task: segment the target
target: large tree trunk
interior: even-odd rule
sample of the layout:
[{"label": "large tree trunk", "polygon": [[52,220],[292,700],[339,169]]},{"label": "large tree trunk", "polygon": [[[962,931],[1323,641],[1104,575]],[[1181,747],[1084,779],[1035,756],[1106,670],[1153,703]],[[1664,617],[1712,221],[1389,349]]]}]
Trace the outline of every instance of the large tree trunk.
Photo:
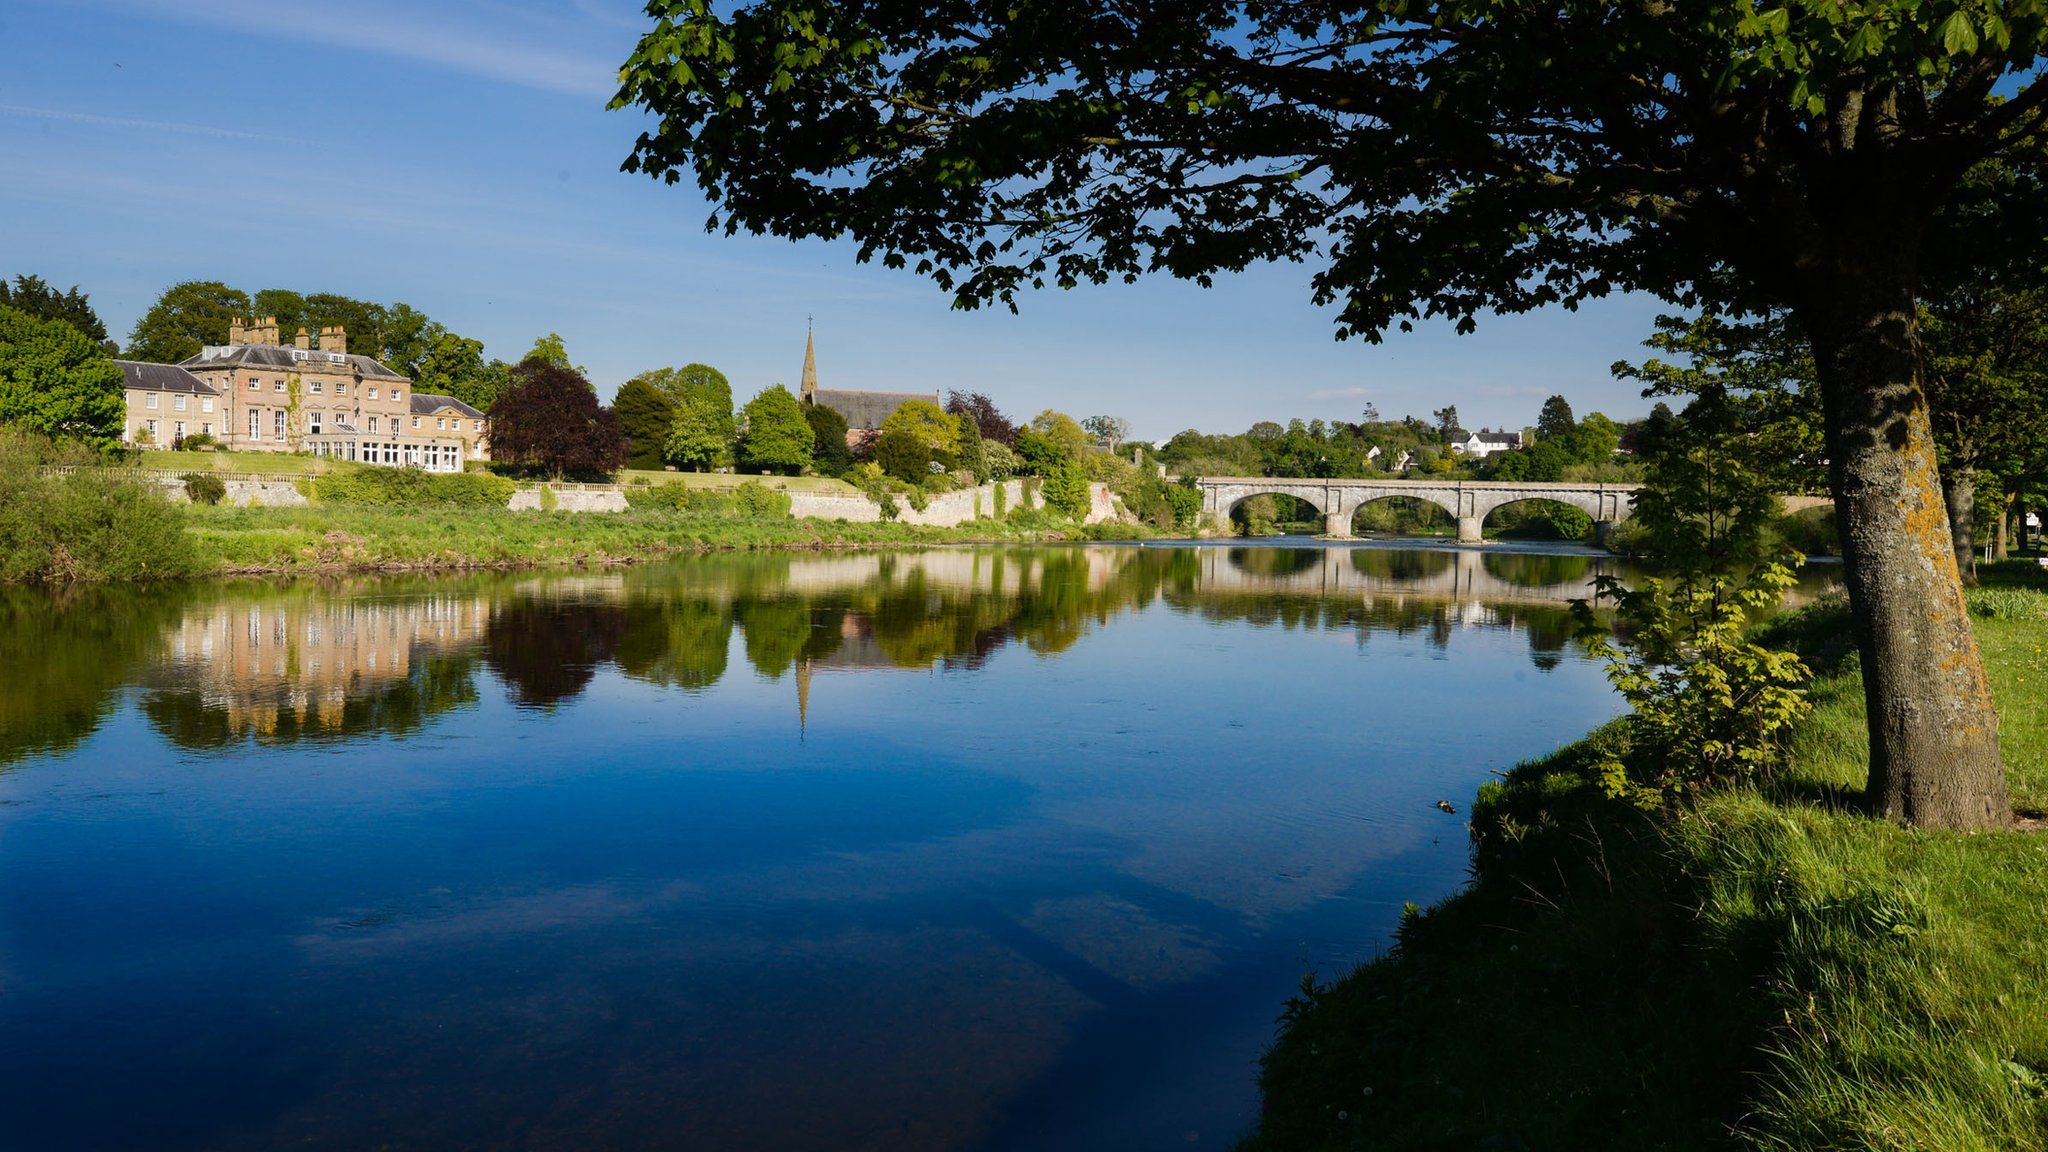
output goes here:
[{"label": "large tree trunk", "polygon": [[1928,827],[1974,829],[2010,824],[2010,802],[1999,745],[1997,716],[1967,614],[1921,380],[1911,276],[1899,271],[1911,258],[1857,260],[1815,292],[1799,311],[1814,345],[1825,410],[1826,438],[1849,596],[1867,701],[1871,763],[1865,799],[1873,810],[1895,820]]},{"label": "large tree trunk", "polygon": [[1944,503],[1949,520],[1952,542],[1960,577],[1964,585],[1974,585],[1976,581],[1975,550],[1974,546],[1975,482],[1974,472],[1970,468],[1953,466],[1941,472]]},{"label": "large tree trunk", "polygon": [[2012,497],[2003,495],[1995,506],[1996,516],[1993,525],[1992,558],[1998,560],[2009,559],[2008,543]]}]

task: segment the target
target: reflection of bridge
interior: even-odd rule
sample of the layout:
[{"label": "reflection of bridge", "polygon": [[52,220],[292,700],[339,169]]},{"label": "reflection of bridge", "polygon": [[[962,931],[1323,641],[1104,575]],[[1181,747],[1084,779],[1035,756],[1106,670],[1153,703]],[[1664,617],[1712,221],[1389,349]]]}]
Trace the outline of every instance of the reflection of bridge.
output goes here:
[{"label": "reflection of bridge", "polygon": [[1637,485],[1627,484],[1275,478],[1243,477],[1216,477],[1197,480],[1204,497],[1203,510],[1224,521],[1239,502],[1252,497],[1269,494],[1289,496],[1314,506],[1324,517],[1327,536],[1350,537],[1353,517],[1361,506],[1377,500],[1403,497],[1423,501],[1444,509],[1457,519],[1459,543],[1479,543],[1484,518],[1500,507],[1523,500],[1540,499],[1566,504],[1588,513],[1601,534],[1631,514]]},{"label": "reflection of bridge", "polygon": [[1618,560],[1591,555],[1453,550],[1419,550],[1366,547],[1293,549],[1212,547],[1198,549],[1200,571],[1198,587],[1205,593],[1291,594],[1327,598],[1413,597],[1417,599],[1564,606],[1575,599],[1592,599],[1595,576],[1618,573]]}]

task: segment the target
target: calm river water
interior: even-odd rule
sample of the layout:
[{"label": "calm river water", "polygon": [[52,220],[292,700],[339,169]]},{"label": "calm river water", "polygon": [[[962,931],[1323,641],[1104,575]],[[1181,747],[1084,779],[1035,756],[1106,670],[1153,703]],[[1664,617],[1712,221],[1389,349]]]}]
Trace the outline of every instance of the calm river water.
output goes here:
[{"label": "calm river water", "polygon": [[1566,603],[1611,561],[1590,556],[1364,547],[1095,547],[712,557],[612,573],[211,585],[50,595],[0,590],[0,1149],[1067,1149],[1226,1148],[1256,1115],[1256,1060],[1304,971],[1333,975],[1382,949],[1405,901],[1428,903],[1460,884],[1468,855],[1463,810],[1488,773],[1572,739],[1618,711],[1599,668],[1574,648]]}]

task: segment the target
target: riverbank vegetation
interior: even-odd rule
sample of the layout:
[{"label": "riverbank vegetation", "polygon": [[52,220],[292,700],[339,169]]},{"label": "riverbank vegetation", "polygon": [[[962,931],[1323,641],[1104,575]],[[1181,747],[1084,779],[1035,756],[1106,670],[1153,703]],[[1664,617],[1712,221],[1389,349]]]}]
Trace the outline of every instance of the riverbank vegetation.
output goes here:
[{"label": "riverbank vegetation", "polygon": [[1810,608],[1773,625],[1761,639],[1787,648],[1816,669],[1811,712],[1788,733],[1783,769],[1767,780],[1711,790],[1665,817],[1609,794],[1606,766],[1634,755],[1620,723],[1483,788],[1471,821],[1476,847],[1472,885],[1430,911],[1410,911],[1388,956],[1332,983],[1306,985],[1264,1067],[1265,1114],[1245,1148],[1806,1149],[2039,1149],[2048,1146],[2048,988],[2037,977],[2048,962],[2048,840],[2036,823],[2048,801],[2048,582],[2035,567],[2015,563],[1990,567],[1968,600],[2002,718],[2003,751],[2017,810],[2033,819],[2007,830],[1975,834],[1905,830],[1855,809],[1868,770],[1863,689],[1840,602]]}]

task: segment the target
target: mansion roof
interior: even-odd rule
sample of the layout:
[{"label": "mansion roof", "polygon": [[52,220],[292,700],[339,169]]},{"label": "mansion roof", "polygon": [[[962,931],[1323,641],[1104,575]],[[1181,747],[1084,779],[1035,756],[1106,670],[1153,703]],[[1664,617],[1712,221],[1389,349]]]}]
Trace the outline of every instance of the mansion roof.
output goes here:
[{"label": "mansion roof", "polygon": [[195,376],[181,366],[138,361],[116,359],[114,363],[122,369],[126,389],[217,396],[220,392],[216,388]]},{"label": "mansion roof", "polygon": [[431,415],[446,409],[452,409],[465,418],[484,419],[486,414],[472,406],[451,396],[414,391],[410,397],[410,412],[415,415]]},{"label": "mansion roof", "polygon": [[200,353],[181,362],[179,366],[186,369],[210,369],[224,367],[249,367],[303,371],[348,371],[363,378],[405,381],[409,379],[374,359],[365,355],[265,344],[206,345]]}]

